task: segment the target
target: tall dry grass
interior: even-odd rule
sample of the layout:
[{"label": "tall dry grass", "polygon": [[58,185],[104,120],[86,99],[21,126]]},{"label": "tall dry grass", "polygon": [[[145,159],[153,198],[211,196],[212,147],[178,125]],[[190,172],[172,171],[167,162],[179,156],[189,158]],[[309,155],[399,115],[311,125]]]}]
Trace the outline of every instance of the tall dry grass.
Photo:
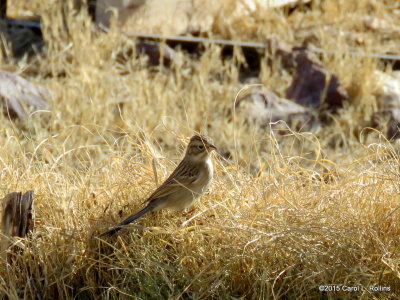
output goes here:
[{"label": "tall dry grass", "polygon": [[[13,1],[10,5],[10,15],[27,15],[31,10],[42,15],[47,46],[45,53],[20,61],[1,58],[1,68],[18,73],[52,90],[51,110],[33,113],[26,122],[0,116],[0,197],[11,191],[35,189],[36,229],[30,238],[12,240],[24,250],[18,253],[4,253],[0,265],[0,292],[3,298],[86,299],[150,299],[154,298],[189,299],[335,299],[339,298],[388,299],[400,295],[399,264],[399,161],[397,145],[388,143],[378,132],[362,128],[376,102],[370,77],[374,69],[385,67],[375,60],[343,53],[353,49],[352,40],[339,32],[357,31],[366,42],[356,46],[361,51],[375,50],[389,42],[377,33],[363,29],[356,16],[369,15],[382,18],[399,27],[399,22],[392,7],[396,2],[369,0],[355,1],[315,1],[311,9],[292,13],[259,11],[246,18],[222,19],[215,24],[214,33],[226,38],[257,41],[275,33],[291,42],[302,42],[301,30],[310,30],[316,46],[339,52],[322,54],[323,63],[338,74],[343,84],[350,92],[349,104],[327,124],[310,133],[287,132],[283,135],[247,124],[238,115],[232,116],[235,96],[244,85],[238,81],[237,59],[221,60],[219,47],[209,47],[199,58],[180,52],[182,64],[169,68],[148,66],[145,57],[121,60],[119,56],[133,44],[113,27],[108,34],[98,33],[84,13],[67,15],[68,34],[63,28],[62,15],[57,1]],[[216,177],[212,188],[196,205],[191,218],[173,212],[162,212],[148,215],[112,239],[99,240],[95,235],[133,212],[157,185],[167,175],[179,160],[188,137],[194,132],[205,132],[213,137],[223,156],[216,156]],[[282,95],[292,76],[277,60],[271,65],[263,63],[261,78],[263,86]],[[318,287],[329,283],[350,287],[365,286],[365,291],[320,292]],[[390,292],[370,292],[369,286],[390,287]]]}]

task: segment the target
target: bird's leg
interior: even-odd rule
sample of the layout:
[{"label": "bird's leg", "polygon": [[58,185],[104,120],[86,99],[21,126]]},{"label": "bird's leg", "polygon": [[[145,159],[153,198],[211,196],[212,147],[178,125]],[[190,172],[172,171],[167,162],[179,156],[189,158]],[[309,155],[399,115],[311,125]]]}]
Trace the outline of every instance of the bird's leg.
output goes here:
[{"label": "bird's leg", "polygon": [[182,211],[182,213],[185,217],[189,218],[192,217],[192,213],[196,210],[194,208],[192,209],[191,210],[186,212],[187,211]]}]

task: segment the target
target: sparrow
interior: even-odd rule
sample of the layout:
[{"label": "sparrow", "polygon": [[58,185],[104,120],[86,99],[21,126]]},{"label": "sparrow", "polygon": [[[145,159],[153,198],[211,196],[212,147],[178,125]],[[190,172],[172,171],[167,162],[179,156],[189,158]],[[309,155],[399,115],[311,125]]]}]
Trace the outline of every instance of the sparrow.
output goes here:
[{"label": "sparrow", "polygon": [[188,144],[183,158],[176,168],[160,187],[159,187],[142,203],[148,203],[145,207],[139,211],[131,215],[115,226],[100,236],[111,236],[119,231],[125,226],[135,221],[150,211],[157,211],[166,208],[174,210],[183,211],[190,206],[207,190],[213,179],[213,165],[211,157],[211,152],[217,150],[211,138],[204,135],[194,135],[190,140]]}]

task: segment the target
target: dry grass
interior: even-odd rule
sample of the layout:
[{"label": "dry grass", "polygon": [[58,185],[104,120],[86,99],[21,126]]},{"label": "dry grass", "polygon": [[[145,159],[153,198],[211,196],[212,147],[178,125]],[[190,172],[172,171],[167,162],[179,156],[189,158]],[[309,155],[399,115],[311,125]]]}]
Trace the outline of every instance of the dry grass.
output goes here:
[{"label": "dry grass", "polygon": [[[387,299],[400,294],[399,242],[400,228],[399,191],[400,175],[397,145],[388,144],[377,132],[362,130],[372,108],[377,105],[370,79],[374,69],[383,68],[377,61],[339,53],[322,55],[322,61],[338,74],[351,96],[347,107],[313,134],[289,132],[284,136],[245,124],[238,116],[232,121],[232,106],[236,95],[243,86],[238,80],[239,71],[235,59],[222,61],[219,47],[210,47],[198,58],[181,53],[183,64],[172,68],[148,67],[144,57],[121,62],[117,55],[130,47],[130,42],[113,29],[109,34],[97,34],[84,14],[68,16],[69,34],[64,33],[57,1],[15,1],[10,6],[10,15],[27,14],[34,2],[42,15],[47,46],[46,53],[29,60],[15,61],[3,59],[0,68],[16,72],[53,90],[50,111],[42,111],[32,115],[27,122],[9,120],[0,114],[0,197],[11,191],[35,189],[36,230],[31,238],[14,241],[25,249],[7,262],[3,259],[0,264],[0,292],[3,298],[13,299],[41,297],[48,299],[150,299],[154,298],[189,299],[319,299],[349,298]],[[289,16],[279,12],[257,12],[247,19],[219,20],[214,33],[222,37],[261,41],[266,35],[280,34],[290,41],[301,42],[301,30],[310,27],[316,46],[343,52],[355,46],[339,31],[360,33],[365,41],[356,47],[362,52],[383,49],[393,41],[363,28],[354,16],[370,15],[384,19],[394,26],[400,26],[399,17],[392,11],[396,1],[361,0],[363,1],[315,1],[312,10],[298,11]],[[153,167],[154,161],[159,179],[167,175],[179,159],[188,136],[196,131],[212,135],[222,153],[230,153],[232,159],[216,158],[216,179],[209,193],[202,197],[191,219],[172,212],[162,212],[147,216],[112,239],[100,240],[92,236],[135,210],[156,185]],[[261,77],[264,86],[282,95],[290,80],[290,75],[278,62],[270,66],[264,65]],[[320,292],[317,286],[334,284],[390,287],[390,292]]]}]

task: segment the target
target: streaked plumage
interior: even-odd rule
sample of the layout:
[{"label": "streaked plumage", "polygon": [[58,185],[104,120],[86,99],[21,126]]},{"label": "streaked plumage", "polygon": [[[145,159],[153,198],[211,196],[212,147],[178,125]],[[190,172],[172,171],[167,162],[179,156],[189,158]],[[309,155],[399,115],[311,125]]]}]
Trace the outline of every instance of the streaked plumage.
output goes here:
[{"label": "streaked plumage", "polygon": [[138,212],[130,216],[102,235],[112,235],[119,231],[122,227],[131,223],[139,218],[148,212],[167,208],[182,211],[191,205],[206,191],[212,180],[213,176],[213,166],[210,155],[212,151],[216,149],[211,139],[203,135],[195,135],[190,140],[186,150],[185,156],[170,176],[166,179],[164,183],[153,192],[144,203],[148,205]]}]

